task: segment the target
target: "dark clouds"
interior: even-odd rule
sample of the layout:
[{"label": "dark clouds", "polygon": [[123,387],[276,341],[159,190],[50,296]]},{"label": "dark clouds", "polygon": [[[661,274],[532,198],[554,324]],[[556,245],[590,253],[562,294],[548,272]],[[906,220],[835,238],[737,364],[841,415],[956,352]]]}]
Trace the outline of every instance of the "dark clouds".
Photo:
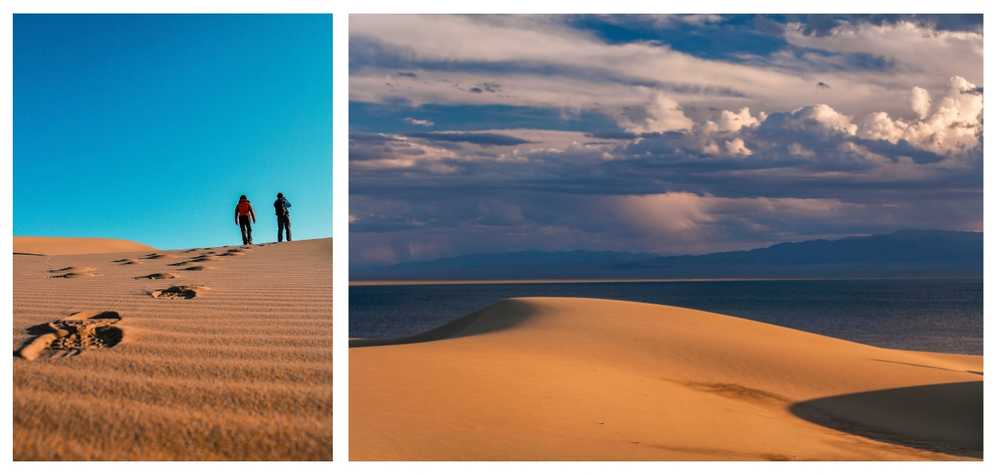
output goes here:
[{"label": "dark clouds", "polygon": [[678,133],[652,134],[633,140],[555,150],[540,149],[519,152],[515,157],[486,141],[473,143],[474,148],[456,148],[454,138],[440,139],[444,134],[415,134],[408,136],[352,136],[351,161],[367,161],[388,156],[416,158],[416,163],[407,167],[355,167],[352,172],[352,193],[379,195],[424,188],[440,191],[454,187],[457,193],[472,187],[487,189],[505,188],[515,191],[543,191],[555,193],[610,195],[652,194],[667,191],[681,191],[725,197],[746,197],[750,196],[855,199],[924,190],[933,197],[936,188],[948,185],[977,188],[981,183],[981,150],[972,150],[963,156],[951,158],[915,148],[910,144],[868,140],[827,131],[782,128],[777,116],[753,132],[743,134],[746,146],[754,152],[748,157],[724,153],[712,156],[700,152],[696,138]]},{"label": "dark clouds", "polygon": [[[586,32],[621,50],[588,43],[594,62],[534,49],[499,51],[473,48],[442,57],[410,41],[405,48],[357,31],[398,31],[399,24],[352,26],[352,85],[350,161],[352,263],[392,262],[468,253],[544,249],[638,250],[672,254],[746,248],[784,241],[893,231],[907,228],[982,229],[982,88],[951,71],[958,60],[916,64],[908,46],[927,39],[919,28],[974,33],[981,30],[981,17],[723,16],[693,17],[547,17],[525,21],[524,35],[544,35],[548,25]],[[479,21],[483,28],[514,28],[493,33],[496,48],[504,48],[504,36],[521,27],[519,19],[492,17]],[[705,58],[726,58],[709,64],[693,59],[657,55],[656,44]],[[751,43],[701,41],[715,34],[717,38],[744,38]],[[476,22],[459,22],[452,26],[472,33],[480,27]],[[650,61],[650,69],[666,73],[647,74],[635,60]],[[793,22],[796,45],[785,41]],[[677,31],[696,37],[683,44]],[[916,71],[930,80],[913,84]],[[885,34],[884,45],[869,41]],[[690,69],[670,69],[679,64],[691,64]]]},{"label": "dark clouds", "polygon": [[[399,232],[395,239],[410,239],[424,232],[455,233],[447,238],[449,252],[470,252],[499,249],[582,247],[619,250],[638,249],[674,253],[741,247],[787,239],[888,231],[903,228],[975,228],[981,225],[981,152],[975,150],[955,159],[901,144],[867,140],[817,127],[804,127],[782,114],[774,114],[758,128],[743,135],[753,155],[747,157],[722,154],[712,157],[699,152],[693,136],[679,133],[651,134],[640,138],[558,150],[539,149],[523,153],[511,162],[500,146],[478,143],[445,159],[429,158],[426,164],[399,169],[365,170],[355,167],[352,173],[352,232],[369,239],[369,233]],[[456,142],[436,140],[434,134],[352,141],[352,159],[363,160],[390,143],[420,143],[421,147],[451,149]],[[434,257],[405,254],[397,258]]]},{"label": "dark clouds", "polygon": [[513,136],[495,133],[444,132],[427,132],[425,133],[415,133],[409,134],[410,137],[426,139],[437,142],[460,142],[483,145],[496,145],[509,146],[526,144],[531,142]]}]

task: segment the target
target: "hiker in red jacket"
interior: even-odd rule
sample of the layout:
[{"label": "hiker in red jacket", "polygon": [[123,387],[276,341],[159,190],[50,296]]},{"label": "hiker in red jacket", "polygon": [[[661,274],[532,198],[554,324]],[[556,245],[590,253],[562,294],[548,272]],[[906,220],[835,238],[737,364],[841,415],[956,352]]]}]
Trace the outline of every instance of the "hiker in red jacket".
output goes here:
[{"label": "hiker in red jacket", "polygon": [[236,224],[240,226],[241,233],[244,245],[248,245],[252,244],[252,235],[251,220],[254,224],[256,221],[254,212],[250,202],[245,195],[241,195],[235,209],[234,217]]}]

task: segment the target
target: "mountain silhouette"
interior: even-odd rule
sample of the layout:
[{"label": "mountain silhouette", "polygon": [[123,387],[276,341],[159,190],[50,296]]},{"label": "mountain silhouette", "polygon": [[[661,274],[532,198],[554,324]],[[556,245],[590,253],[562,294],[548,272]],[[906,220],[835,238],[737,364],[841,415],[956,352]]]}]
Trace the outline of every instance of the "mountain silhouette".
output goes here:
[{"label": "mountain silhouette", "polygon": [[599,251],[526,251],[467,255],[423,261],[406,262],[394,265],[352,268],[351,279],[537,279],[570,278],[838,278],[865,277],[981,277],[983,266],[983,234],[979,232],[912,230],[860,237],[783,243],[757,249],[696,255],[663,256],[654,254]]}]

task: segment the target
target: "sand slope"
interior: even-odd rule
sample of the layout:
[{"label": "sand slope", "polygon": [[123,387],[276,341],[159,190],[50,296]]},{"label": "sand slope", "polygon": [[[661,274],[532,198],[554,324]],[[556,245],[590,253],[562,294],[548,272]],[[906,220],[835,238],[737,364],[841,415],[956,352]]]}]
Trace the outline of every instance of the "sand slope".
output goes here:
[{"label": "sand slope", "polygon": [[14,349],[21,348],[37,336],[59,344],[46,344],[28,351],[33,360],[14,357],[14,460],[63,459],[257,459],[328,460],[332,457],[331,270],[331,239],[320,239],[241,249],[231,248],[57,256],[14,255]]},{"label": "sand slope", "polygon": [[688,460],[711,459],[779,460],[794,459],[944,459],[982,457],[982,358],[884,349],[732,317],[674,307],[606,300],[557,298],[521,298],[508,300],[408,342],[373,347],[354,340],[350,354],[350,450],[352,459],[647,459]]},{"label": "sand slope", "polygon": [[137,242],[117,239],[91,238],[34,237],[14,236],[13,241],[13,250],[15,254],[68,255],[94,254],[118,252],[151,251],[155,248]]}]

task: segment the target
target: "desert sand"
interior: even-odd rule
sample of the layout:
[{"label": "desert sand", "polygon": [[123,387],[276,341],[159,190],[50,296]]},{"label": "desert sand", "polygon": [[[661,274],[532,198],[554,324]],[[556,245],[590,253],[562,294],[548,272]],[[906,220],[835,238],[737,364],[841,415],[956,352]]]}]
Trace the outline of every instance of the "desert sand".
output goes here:
[{"label": "desert sand", "polygon": [[353,340],[350,352],[350,455],[352,460],[800,460],[875,460],[976,459],[982,457],[982,357],[885,349],[733,317],[682,308],[621,301],[537,297],[506,300],[433,331],[408,339],[392,341]]},{"label": "desert sand", "polygon": [[15,236],[13,240],[13,254],[60,255],[88,254],[117,252],[148,251],[156,250],[151,247],[134,241],[114,239],[92,238],[37,237]]},{"label": "desert sand", "polygon": [[331,239],[320,239],[242,248],[238,246],[161,251],[128,241],[15,239],[15,249],[42,255],[14,255],[13,313],[14,359],[13,455],[15,460],[330,460],[332,456],[332,364]]}]

